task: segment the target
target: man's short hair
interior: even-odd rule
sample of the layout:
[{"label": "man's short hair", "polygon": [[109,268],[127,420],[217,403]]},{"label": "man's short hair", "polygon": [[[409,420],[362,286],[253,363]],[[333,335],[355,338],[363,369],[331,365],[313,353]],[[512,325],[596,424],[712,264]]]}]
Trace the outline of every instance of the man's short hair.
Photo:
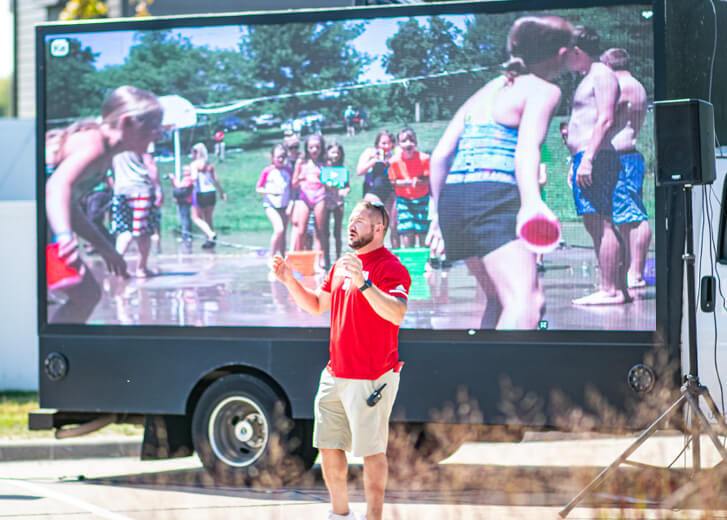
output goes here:
[{"label": "man's short hair", "polygon": [[600,61],[615,71],[622,70],[628,70],[630,61],[630,57],[627,51],[622,48],[612,48],[605,51],[600,57]]},{"label": "man's short hair", "polygon": [[364,208],[372,212],[377,213],[381,216],[384,228],[384,235],[387,232],[389,224],[389,216],[384,204],[378,202],[374,202],[367,200],[361,200],[355,205]]},{"label": "man's short hair", "polygon": [[576,26],[573,32],[572,45],[579,48],[590,56],[595,59],[600,55],[600,38],[594,29],[586,26]]}]

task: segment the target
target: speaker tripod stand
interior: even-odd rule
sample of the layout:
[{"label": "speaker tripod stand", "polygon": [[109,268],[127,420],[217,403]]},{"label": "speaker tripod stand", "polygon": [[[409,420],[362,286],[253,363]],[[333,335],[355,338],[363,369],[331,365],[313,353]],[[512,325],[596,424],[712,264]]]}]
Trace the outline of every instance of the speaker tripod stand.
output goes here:
[{"label": "speaker tripod stand", "polygon": [[[641,434],[622,454],[600,473],[567,504],[558,514],[564,518],[589,494],[615,473],[620,466],[674,414],[686,408],[692,412],[689,428],[692,446],[693,467],[694,473],[701,472],[701,457],[700,434],[706,433],[717,450],[722,460],[718,465],[717,475],[727,474],[727,450],[721,443],[717,432],[700,408],[699,401],[701,397],[713,415],[721,434],[727,434],[727,425],[723,416],[717,407],[707,388],[700,383],[698,373],[695,280],[695,261],[693,241],[692,208],[692,185],[683,185],[685,208],[685,248],[682,256],[686,269],[688,306],[689,360],[689,371],[680,390],[680,396],[653,422]],[[665,507],[673,507],[696,490],[693,483],[688,483],[674,493],[665,503]]]}]

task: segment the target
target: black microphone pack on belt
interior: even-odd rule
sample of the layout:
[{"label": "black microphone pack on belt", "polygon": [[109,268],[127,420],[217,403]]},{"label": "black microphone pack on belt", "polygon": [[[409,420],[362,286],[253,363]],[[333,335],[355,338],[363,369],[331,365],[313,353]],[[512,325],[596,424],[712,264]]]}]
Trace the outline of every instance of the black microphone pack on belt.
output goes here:
[{"label": "black microphone pack on belt", "polygon": [[387,384],[383,383],[380,387],[374,390],[367,399],[366,402],[369,407],[375,406],[380,400],[382,396],[381,392]]}]

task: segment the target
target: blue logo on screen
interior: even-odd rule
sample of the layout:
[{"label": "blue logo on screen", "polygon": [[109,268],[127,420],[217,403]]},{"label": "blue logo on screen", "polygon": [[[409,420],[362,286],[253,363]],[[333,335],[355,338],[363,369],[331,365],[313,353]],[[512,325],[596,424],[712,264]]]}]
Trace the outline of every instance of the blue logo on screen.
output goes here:
[{"label": "blue logo on screen", "polygon": [[59,39],[55,39],[50,42],[50,52],[51,56],[56,57],[64,57],[69,54],[70,48],[69,41],[64,38]]},{"label": "blue logo on screen", "polygon": [[548,321],[546,320],[540,320],[538,323],[538,330],[547,330],[548,328]]}]

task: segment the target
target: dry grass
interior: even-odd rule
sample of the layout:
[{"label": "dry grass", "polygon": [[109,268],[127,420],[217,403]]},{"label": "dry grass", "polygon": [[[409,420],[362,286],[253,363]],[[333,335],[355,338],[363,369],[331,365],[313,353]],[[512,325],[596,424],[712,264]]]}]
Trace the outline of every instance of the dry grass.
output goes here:
[{"label": "dry grass", "polygon": [[[0,440],[11,440],[52,439],[54,435],[53,431],[28,431],[28,412],[39,408],[38,394],[34,392],[10,392],[0,392]],[[114,424],[92,434],[98,436],[120,435],[129,436],[139,436],[143,434],[143,427],[129,424]]]}]

